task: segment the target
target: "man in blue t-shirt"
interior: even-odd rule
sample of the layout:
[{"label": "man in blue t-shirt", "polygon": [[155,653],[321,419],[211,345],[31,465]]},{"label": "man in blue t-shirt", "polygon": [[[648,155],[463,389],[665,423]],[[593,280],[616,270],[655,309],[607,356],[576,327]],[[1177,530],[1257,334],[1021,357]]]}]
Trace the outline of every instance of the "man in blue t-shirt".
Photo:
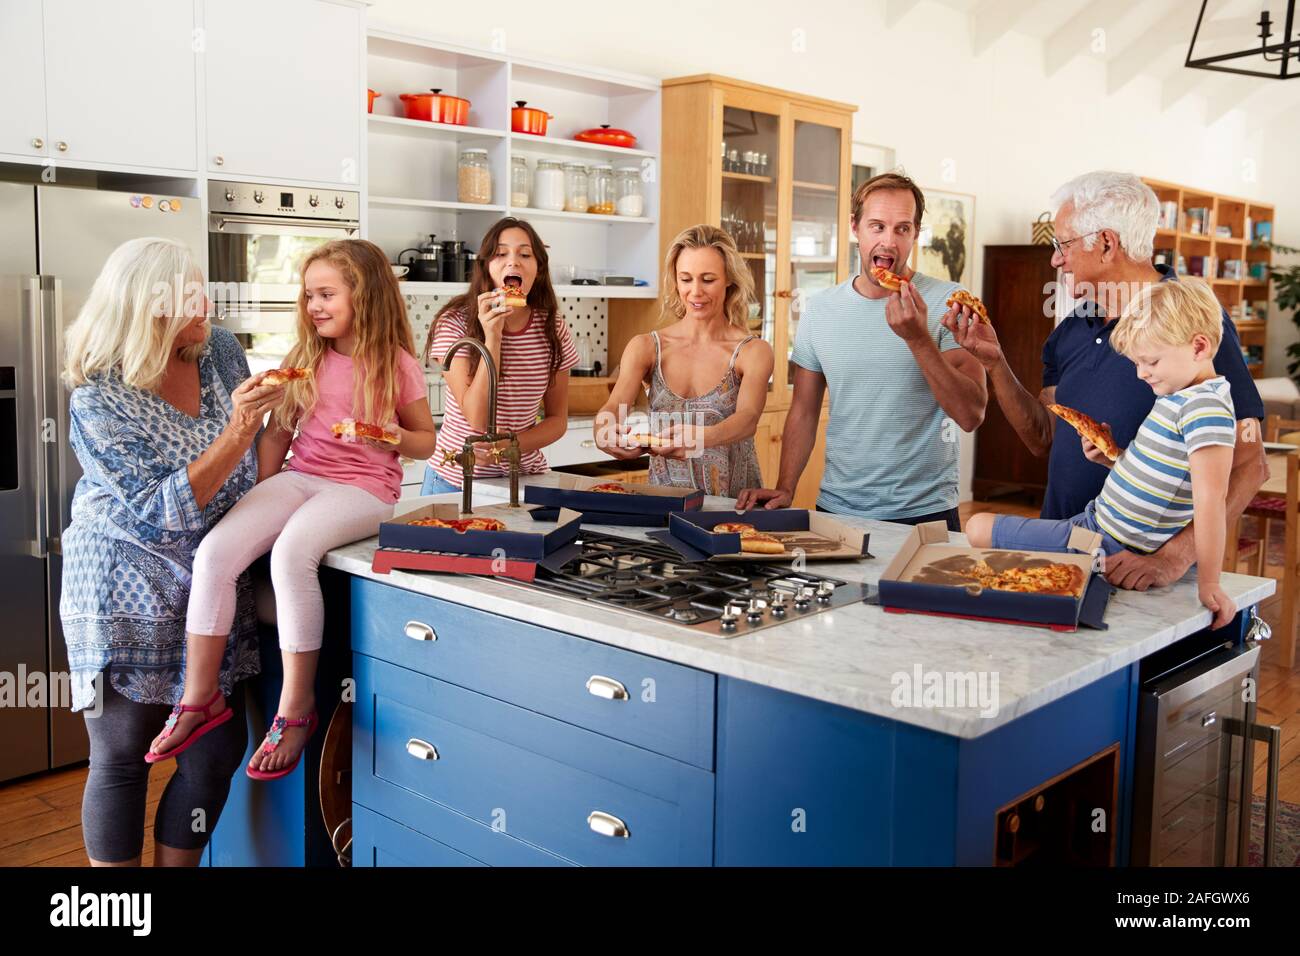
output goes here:
[{"label": "man in blue t-shirt", "polygon": [[[851,222],[863,265],[862,274],[810,297],[801,314],[791,356],[795,387],[783,432],[780,470],[775,489],[745,489],[737,499],[739,509],[788,507],[814,445],[823,396],[830,389],[830,413],[826,437],[826,463],[817,501],[819,510],[911,524],[940,519],[958,531],[958,428],[971,431],[983,420],[987,394],[981,364],[960,347],[940,320],[970,314],[967,308],[945,304],[959,284],[916,273],[907,267],[924,209],[924,195],[908,177],[889,172],[859,185],[851,201]],[[871,267],[882,267],[905,280],[895,292],[870,275]]]},{"label": "man in blue t-shirt", "polygon": [[[1071,298],[1083,303],[1050,334],[1043,348],[1043,387],[1037,398],[1028,393],[1008,366],[993,327],[959,319],[945,320],[956,341],[975,357],[989,374],[992,390],[1005,415],[1032,453],[1049,456],[1049,475],[1041,517],[1058,520],[1078,513],[1099,494],[1109,470],[1085,457],[1079,435],[1044,407],[1056,403],[1076,409],[1109,426],[1119,448],[1127,447],[1154,405],[1154,393],[1136,374],[1134,363],[1111,349],[1110,334],[1131,297],[1146,284],[1178,280],[1171,269],[1151,263],[1158,215],[1158,197],[1137,177],[1126,173],[1092,172],[1066,183],[1054,196],[1056,235],[1052,259]],[[1222,341],[1214,360],[1215,371],[1227,379],[1237,420],[1237,437],[1225,511],[1230,530],[1268,475],[1257,420],[1264,416],[1263,403],[1243,360],[1236,328],[1224,312]],[[1107,559],[1107,577],[1114,585],[1141,590],[1167,585],[1182,577],[1195,561],[1194,521],[1151,555],[1124,553]]]}]

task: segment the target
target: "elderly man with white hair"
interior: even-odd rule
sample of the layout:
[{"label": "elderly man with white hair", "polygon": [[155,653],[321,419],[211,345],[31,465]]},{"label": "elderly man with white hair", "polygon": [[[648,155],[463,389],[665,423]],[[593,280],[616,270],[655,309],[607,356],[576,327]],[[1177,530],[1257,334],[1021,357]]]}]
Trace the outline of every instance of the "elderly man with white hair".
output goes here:
[{"label": "elderly man with white hair", "polygon": [[[1101,171],[1084,174],[1060,187],[1052,199],[1056,208],[1052,263],[1061,271],[1067,293],[1083,303],[1056,327],[1043,346],[1043,386],[1037,397],[1030,394],[1011,371],[992,327],[958,318],[945,319],[958,342],[984,365],[997,403],[1029,449],[1039,456],[1049,455],[1049,475],[1041,517],[1057,519],[1077,514],[1100,492],[1109,470],[1098,462],[1100,453],[1044,407],[1055,402],[1081,411],[1109,427],[1118,446],[1128,446],[1156,400],[1152,389],[1137,377],[1133,362],[1111,349],[1110,333],[1132,296],[1146,284],[1178,280],[1173,270],[1151,263],[1159,203],[1152,190],[1132,174]],[[1225,311],[1222,342],[1214,361],[1215,370],[1228,380],[1238,423],[1226,512],[1230,529],[1267,476],[1257,420],[1264,416],[1263,404],[1244,362],[1236,329]],[[1152,554],[1125,553],[1107,558],[1107,578],[1115,585],[1141,590],[1169,584],[1183,576],[1195,561],[1194,522]]]}]

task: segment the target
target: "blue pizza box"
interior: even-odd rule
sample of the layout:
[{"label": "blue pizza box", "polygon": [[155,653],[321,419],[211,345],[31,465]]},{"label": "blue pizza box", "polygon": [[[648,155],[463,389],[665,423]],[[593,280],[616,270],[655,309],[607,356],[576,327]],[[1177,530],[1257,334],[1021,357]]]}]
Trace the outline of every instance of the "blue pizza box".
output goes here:
[{"label": "blue pizza box", "polygon": [[[459,504],[449,502],[424,505],[381,524],[379,532],[379,548],[401,549],[463,555],[495,556],[540,560],[573,541],[579,533],[581,514],[575,511],[561,508],[553,524],[533,521],[528,506],[513,507],[503,503],[476,508],[471,515],[460,515]],[[411,522],[427,518],[456,519],[463,517],[497,518],[507,527],[505,531],[474,531],[458,532],[452,529],[416,525]]]},{"label": "blue pizza box", "polygon": [[[524,502],[551,507],[568,508],[583,512],[613,513],[664,517],[671,512],[698,509],[703,505],[704,493],[700,490],[612,480],[608,478],[556,473],[545,483],[529,483],[524,488]],[[588,489],[607,483],[617,484],[627,489],[631,494],[596,492]]]},{"label": "blue pizza box", "polygon": [[[1069,552],[1045,552],[971,547],[953,540],[945,522],[937,521],[915,526],[882,574],[879,583],[879,602],[886,610],[900,610],[1075,629],[1081,622],[1099,628],[1111,590],[1105,579],[1093,574],[1101,549],[1101,534],[1077,527],[1071,532]],[[984,588],[975,583],[946,582],[942,579],[951,569],[943,564],[957,565],[983,559],[996,569],[1002,563],[1009,567],[1036,560],[1075,565],[1082,571],[1081,586],[1075,596],[1017,592]],[[1086,597],[1088,606],[1088,620],[1081,620]]]},{"label": "blue pizza box", "polygon": [[[807,560],[855,560],[868,557],[869,534],[826,513],[799,509],[757,509],[744,512],[732,510],[676,512],[670,514],[667,532],[650,532],[651,536],[672,547],[689,560],[753,560],[788,561],[800,558]],[[768,555],[742,551],[740,534],[714,532],[714,526],[727,522],[738,522],[752,525],[756,530],[773,534],[785,545],[785,553]]]}]

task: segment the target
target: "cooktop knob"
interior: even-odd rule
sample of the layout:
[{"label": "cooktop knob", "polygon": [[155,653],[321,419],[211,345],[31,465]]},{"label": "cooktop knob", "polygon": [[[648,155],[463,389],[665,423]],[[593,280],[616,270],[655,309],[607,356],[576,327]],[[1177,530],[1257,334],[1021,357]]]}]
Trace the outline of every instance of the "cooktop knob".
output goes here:
[{"label": "cooktop knob", "polygon": [[830,581],[822,581],[818,586],[816,593],[816,597],[819,603],[829,603],[836,587]]},{"label": "cooktop knob", "polygon": [[776,591],[773,596],[770,605],[770,610],[773,616],[779,618],[785,616],[788,610],[788,604],[786,592],[782,591]]},{"label": "cooktop knob", "polygon": [[811,588],[801,586],[795,595],[794,601],[796,608],[803,610],[807,609],[810,603],[813,593]]},{"label": "cooktop knob", "polygon": [[751,623],[758,623],[763,619],[764,613],[764,602],[756,598],[752,598],[749,602],[746,614],[747,620]]},{"label": "cooktop knob", "polygon": [[719,622],[722,630],[733,630],[737,625],[740,614],[740,609],[737,605],[729,604],[725,607]]}]

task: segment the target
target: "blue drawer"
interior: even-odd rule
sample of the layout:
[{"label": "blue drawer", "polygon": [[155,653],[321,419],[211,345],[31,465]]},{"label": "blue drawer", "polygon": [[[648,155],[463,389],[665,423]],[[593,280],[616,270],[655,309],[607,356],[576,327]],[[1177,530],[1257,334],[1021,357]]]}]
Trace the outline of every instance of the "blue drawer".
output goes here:
[{"label": "blue drawer", "polygon": [[453,833],[448,827],[464,828],[465,817],[499,845],[516,841],[583,865],[710,865],[713,856],[713,775],[689,765],[357,653],[353,658],[357,690],[353,744],[353,800],[394,816],[401,824],[470,853],[463,832]]},{"label": "blue drawer", "polygon": [[[352,650],[404,667],[712,771],[714,731],[715,678],[713,674],[364,579],[353,578]],[[592,692],[613,687],[612,680],[624,687],[626,699],[611,699]]]},{"label": "blue drawer", "polygon": [[426,866],[449,867],[463,866],[470,867],[485,865],[481,862],[354,803],[352,823],[353,840],[352,853],[353,865],[359,867]]}]

